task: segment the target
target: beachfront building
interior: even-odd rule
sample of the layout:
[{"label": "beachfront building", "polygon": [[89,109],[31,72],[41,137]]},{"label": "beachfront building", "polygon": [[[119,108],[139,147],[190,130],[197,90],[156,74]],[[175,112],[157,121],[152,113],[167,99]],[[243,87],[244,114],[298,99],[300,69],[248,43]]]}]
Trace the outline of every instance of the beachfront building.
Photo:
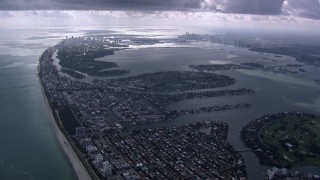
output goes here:
[{"label": "beachfront building", "polygon": [[75,128],[75,135],[78,137],[84,137],[85,136],[86,128],[84,127],[79,127]]},{"label": "beachfront building", "polygon": [[103,155],[99,153],[100,154],[97,154],[95,158],[95,163],[96,161],[97,167],[98,167],[102,166],[103,160]]},{"label": "beachfront building", "polygon": [[102,173],[103,177],[106,177],[112,175],[112,166],[109,161],[106,161],[102,163]]}]

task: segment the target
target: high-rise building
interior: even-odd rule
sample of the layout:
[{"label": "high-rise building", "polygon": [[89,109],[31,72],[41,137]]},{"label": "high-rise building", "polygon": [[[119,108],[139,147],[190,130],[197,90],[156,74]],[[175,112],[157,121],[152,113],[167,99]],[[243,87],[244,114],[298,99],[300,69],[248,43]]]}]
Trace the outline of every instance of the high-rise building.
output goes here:
[{"label": "high-rise building", "polygon": [[97,164],[97,168],[98,167],[102,166],[103,159],[103,155],[99,153],[99,154],[96,155],[95,160]]},{"label": "high-rise building", "polygon": [[109,161],[106,161],[102,163],[102,173],[103,177],[106,177],[112,175],[112,166]]},{"label": "high-rise building", "polygon": [[86,128],[84,127],[79,127],[75,128],[75,134],[77,137],[81,137],[85,136]]}]

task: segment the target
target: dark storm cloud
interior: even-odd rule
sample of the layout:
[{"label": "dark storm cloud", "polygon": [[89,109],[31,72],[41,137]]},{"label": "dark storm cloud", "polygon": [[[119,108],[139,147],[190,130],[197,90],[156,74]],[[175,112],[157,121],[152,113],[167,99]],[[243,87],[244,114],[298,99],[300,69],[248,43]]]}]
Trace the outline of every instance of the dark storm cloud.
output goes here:
[{"label": "dark storm cloud", "polygon": [[0,9],[3,10],[130,10],[141,11],[164,10],[177,10],[181,11],[188,10],[194,10],[198,11],[205,10],[213,10],[230,13],[259,14],[280,14],[283,0],[0,0]]},{"label": "dark storm cloud", "polygon": [[194,9],[196,10],[201,9],[204,0],[0,0],[0,10],[136,10],[140,11],[149,10],[185,10]]},{"label": "dark storm cloud", "polygon": [[[204,0],[90,0],[92,1],[84,0],[74,0],[68,1],[67,5],[64,0],[55,0],[58,1],[56,2],[61,1],[61,3],[58,3],[60,8],[75,9],[79,9],[106,10],[136,10],[140,11],[165,10],[184,10],[197,9],[201,9],[202,4]],[[61,8],[60,6],[61,4],[62,6]]]},{"label": "dark storm cloud", "polygon": [[316,19],[320,19],[320,9],[319,0],[241,0],[0,0],[0,10],[108,10],[131,11],[142,11],[147,13],[157,11],[207,11],[227,13],[246,14],[271,15],[276,15],[284,13],[301,17]]},{"label": "dark storm cloud", "polygon": [[284,9],[286,12],[287,13],[295,15],[302,17],[314,19],[320,19],[320,1],[318,0],[287,0],[287,3]]},{"label": "dark storm cloud", "polygon": [[228,13],[232,13],[249,14],[253,14],[272,15],[281,14],[282,10],[282,7],[284,0],[227,0],[229,1],[225,1],[224,7],[222,7],[222,11]]}]

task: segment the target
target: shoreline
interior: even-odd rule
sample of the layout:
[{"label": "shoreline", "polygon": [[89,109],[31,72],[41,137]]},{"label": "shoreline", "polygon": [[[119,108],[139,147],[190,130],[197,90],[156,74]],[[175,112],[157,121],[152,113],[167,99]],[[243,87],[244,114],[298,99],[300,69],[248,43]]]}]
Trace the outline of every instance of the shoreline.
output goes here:
[{"label": "shoreline", "polygon": [[[70,143],[66,138],[56,123],[55,118],[54,120],[53,112],[50,106],[40,79],[39,80],[39,81],[41,88],[41,92],[43,96],[45,105],[48,113],[50,123],[53,127],[55,138],[58,142],[63,151],[64,155],[66,155],[70,164],[72,165],[72,168],[78,180],[91,180],[91,178],[89,174],[77,155],[75,151],[73,149]],[[40,67],[38,65],[38,73]],[[41,78],[39,76],[38,74],[38,78]]]}]

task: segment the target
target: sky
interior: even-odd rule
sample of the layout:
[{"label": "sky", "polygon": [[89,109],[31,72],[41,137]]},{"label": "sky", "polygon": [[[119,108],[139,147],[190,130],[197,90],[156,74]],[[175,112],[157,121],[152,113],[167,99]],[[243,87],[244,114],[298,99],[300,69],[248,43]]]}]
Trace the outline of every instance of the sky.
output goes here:
[{"label": "sky", "polygon": [[320,0],[0,0],[0,17],[2,22],[0,26],[19,26],[32,25],[36,26],[53,25],[51,26],[60,25],[62,26],[67,25],[168,25],[172,24],[179,25],[208,26],[231,27],[259,28],[264,29],[277,29],[282,28],[291,29],[301,29],[315,31],[320,28]]}]

